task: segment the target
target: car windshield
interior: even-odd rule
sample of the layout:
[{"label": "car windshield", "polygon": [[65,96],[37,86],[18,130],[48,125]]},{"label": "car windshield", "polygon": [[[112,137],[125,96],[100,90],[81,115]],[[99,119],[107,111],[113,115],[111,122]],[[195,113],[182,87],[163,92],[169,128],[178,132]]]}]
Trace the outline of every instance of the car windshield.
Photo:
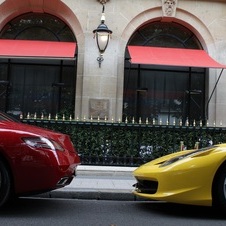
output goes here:
[{"label": "car windshield", "polygon": [[7,114],[0,111],[0,122],[3,121],[7,121],[16,122],[18,121],[14,118],[8,115]]}]

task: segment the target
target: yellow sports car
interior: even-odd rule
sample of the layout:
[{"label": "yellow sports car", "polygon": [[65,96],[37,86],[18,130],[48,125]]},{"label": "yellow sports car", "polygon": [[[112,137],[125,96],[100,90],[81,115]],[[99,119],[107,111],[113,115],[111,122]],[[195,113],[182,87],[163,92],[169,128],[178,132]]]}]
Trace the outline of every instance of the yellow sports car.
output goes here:
[{"label": "yellow sports car", "polygon": [[134,186],[135,186],[134,194],[138,196],[154,200],[160,200],[175,203],[187,204],[205,206],[214,206],[221,210],[226,211],[226,143],[195,150],[191,150],[181,151],[158,158],[139,167],[133,172],[134,177],[136,178],[137,182]]}]

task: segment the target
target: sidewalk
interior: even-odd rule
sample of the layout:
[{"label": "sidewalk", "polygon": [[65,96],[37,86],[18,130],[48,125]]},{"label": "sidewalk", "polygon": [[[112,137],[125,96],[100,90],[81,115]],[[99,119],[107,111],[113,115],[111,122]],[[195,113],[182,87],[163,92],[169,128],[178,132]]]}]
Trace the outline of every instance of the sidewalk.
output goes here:
[{"label": "sidewalk", "polygon": [[132,174],[136,167],[126,167],[96,166],[80,165],[77,169],[77,176],[73,180],[70,185],[63,188],[39,195],[39,197],[63,198],[78,199],[85,199],[108,200],[136,200],[136,197],[132,194],[133,189],[133,185],[136,181]]}]

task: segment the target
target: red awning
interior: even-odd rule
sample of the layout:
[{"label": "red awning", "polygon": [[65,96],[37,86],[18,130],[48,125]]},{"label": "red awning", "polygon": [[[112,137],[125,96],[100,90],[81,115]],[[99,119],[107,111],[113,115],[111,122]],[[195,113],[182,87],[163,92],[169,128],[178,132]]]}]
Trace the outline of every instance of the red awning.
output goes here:
[{"label": "red awning", "polygon": [[128,50],[131,58],[131,63],[134,64],[158,65],[169,66],[195,67],[210,68],[226,68],[226,65],[223,65],[217,62],[207,54],[204,50],[190,49],[167,48],[156,47],[142,46],[128,46]]},{"label": "red awning", "polygon": [[76,49],[76,43],[72,42],[66,42],[48,41],[44,41],[22,40],[10,40],[0,39],[0,57],[5,57],[12,58],[16,57],[22,58],[26,57],[33,58],[73,58],[75,57]]}]

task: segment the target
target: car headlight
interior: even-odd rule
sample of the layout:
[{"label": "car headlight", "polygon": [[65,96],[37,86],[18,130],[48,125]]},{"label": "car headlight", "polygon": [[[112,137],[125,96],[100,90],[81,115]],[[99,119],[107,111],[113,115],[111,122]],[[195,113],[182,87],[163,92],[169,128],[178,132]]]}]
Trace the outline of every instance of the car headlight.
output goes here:
[{"label": "car headlight", "polygon": [[22,138],[25,143],[29,146],[36,148],[41,148],[55,150],[64,151],[63,147],[55,141],[42,137],[25,137],[27,138]]}]

